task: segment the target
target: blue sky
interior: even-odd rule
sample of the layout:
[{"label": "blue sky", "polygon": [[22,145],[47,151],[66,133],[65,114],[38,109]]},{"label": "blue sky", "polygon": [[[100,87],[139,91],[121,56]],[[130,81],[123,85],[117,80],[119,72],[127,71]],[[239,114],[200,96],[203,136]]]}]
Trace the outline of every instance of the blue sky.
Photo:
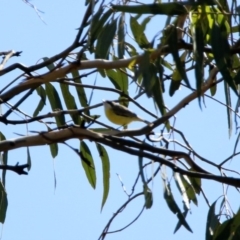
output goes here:
[{"label": "blue sky", "polygon": [[[138,163],[136,157],[113,151],[107,148],[111,164],[110,195],[101,213],[102,186],[101,161],[95,149],[95,144],[87,142],[93,154],[97,172],[97,186],[94,191],[87,181],[79,158],[64,145],[60,145],[60,151],[56,158],[52,159],[48,146],[30,148],[32,168],[28,176],[19,176],[11,172],[7,173],[6,187],[8,195],[9,205],[5,224],[2,228],[2,240],[10,240],[15,239],[24,240],[33,239],[37,240],[74,239],[97,239],[110,217],[127,199],[116,174],[120,175],[129,193],[138,170]],[[85,8],[84,1],[71,0],[67,1],[32,1],[39,9],[45,12],[42,16],[46,24],[41,21],[32,8],[28,7],[23,1],[5,1],[0,3],[0,14],[2,21],[1,51],[14,50],[23,52],[20,57],[11,59],[8,65],[18,62],[29,66],[39,62],[42,57],[49,57],[60,52],[72,43],[83,16]],[[228,138],[226,111],[224,107],[205,97],[205,105],[200,109],[197,101],[193,102],[176,115],[176,127],[184,132],[188,140],[194,149],[208,159],[218,163],[222,161],[232,153],[236,136],[233,132],[231,139]],[[154,196],[154,206],[149,210],[145,210],[141,217],[130,227],[123,231],[109,235],[106,239],[112,240],[129,239],[157,239],[167,239],[171,240],[182,239],[188,240],[192,239],[199,240],[204,238],[206,221],[208,208],[202,196],[198,196],[198,207],[192,204],[192,214],[188,215],[187,220],[194,233],[190,233],[182,227],[174,236],[173,232],[178,220],[169,210],[163,198],[163,189],[161,177],[157,176],[151,186]],[[143,197],[131,203],[124,212],[118,216],[112,225],[111,231],[127,225],[139,212],[144,202]],[[203,187],[211,205],[222,193],[222,186],[211,181],[203,181]],[[22,148],[9,152],[9,164],[26,163],[27,157],[27,150]],[[18,138],[15,133],[26,134],[26,126],[8,126],[1,124],[1,130],[7,138]],[[182,88],[172,98],[165,94],[167,106],[171,109],[188,91]],[[31,114],[34,110],[39,99],[34,93],[27,102],[22,105],[22,110]],[[1,78],[0,87],[4,86],[21,72],[17,71]],[[100,103],[102,98],[106,98],[105,93],[100,91],[94,91],[92,104]],[[230,188],[229,200],[235,210],[239,207],[236,197],[236,193]],[[171,186],[178,204],[182,208],[181,196],[177,190],[173,179],[171,179]],[[157,21],[146,31],[152,36],[157,32],[155,28],[163,29]],[[107,79],[97,76],[97,86],[111,86]],[[103,108],[97,108],[92,113],[101,115],[100,121],[109,123],[103,115]],[[224,101],[223,89],[219,87],[216,97]],[[131,104],[131,108],[144,118],[151,119]],[[32,124],[28,126],[28,130],[39,130],[39,124]],[[92,84],[96,76],[84,79],[83,83]],[[235,159],[226,167],[235,168],[239,167]],[[139,102],[144,105],[147,101],[151,106],[152,101],[142,97]],[[80,141],[73,140],[68,143],[77,148]],[[134,123],[129,126],[133,128],[141,127],[143,123]],[[107,99],[115,99],[119,96],[114,94],[109,94]],[[54,189],[54,170],[57,178],[57,187]],[[132,96],[136,95],[135,88],[130,87]],[[194,75],[190,75],[190,81],[195,82]],[[40,113],[46,113],[51,110],[47,108]],[[172,175],[171,170],[167,169],[168,176]],[[141,183],[137,188],[141,192]],[[11,116],[15,119],[19,117],[16,115]],[[7,109],[3,105],[2,112]],[[155,112],[153,105],[150,109]],[[161,23],[165,23],[164,17]],[[150,168],[148,174],[152,174]]]}]

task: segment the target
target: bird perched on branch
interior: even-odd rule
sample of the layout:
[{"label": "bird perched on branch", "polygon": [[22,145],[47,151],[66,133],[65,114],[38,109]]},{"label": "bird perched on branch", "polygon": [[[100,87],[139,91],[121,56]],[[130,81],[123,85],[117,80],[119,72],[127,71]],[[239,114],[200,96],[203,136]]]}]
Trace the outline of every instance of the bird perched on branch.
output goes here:
[{"label": "bird perched on branch", "polygon": [[149,122],[141,118],[136,114],[124,106],[121,105],[112,101],[107,101],[103,100],[103,103],[105,111],[106,116],[108,119],[110,121],[115,124],[123,126],[125,126],[134,121],[140,121],[149,124]]}]

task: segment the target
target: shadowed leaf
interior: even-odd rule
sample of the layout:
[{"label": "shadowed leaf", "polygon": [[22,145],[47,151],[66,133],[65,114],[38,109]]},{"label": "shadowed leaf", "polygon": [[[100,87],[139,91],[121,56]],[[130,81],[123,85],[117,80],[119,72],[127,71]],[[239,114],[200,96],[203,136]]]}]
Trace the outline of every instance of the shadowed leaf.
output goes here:
[{"label": "shadowed leaf", "polygon": [[102,201],[101,210],[102,210],[105,203],[107,199],[109,191],[110,179],[110,163],[109,158],[107,152],[103,146],[97,143],[96,142],[97,149],[99,154],[102,161],[103,180],[103,197]]},{"label": "shadowed leaf", "polygon": [[[95,189],[96,185],[96,175],[94,163],[91,153],[88,147],[84,141],[81,141],[80,146],[80,157],[85,159],[81,161],[82,163],[82,165],[85,171],[85,173],[89,182],[91,186]],[[90,165],[88,165],[87,166],[86,161],[88,161]]]}]

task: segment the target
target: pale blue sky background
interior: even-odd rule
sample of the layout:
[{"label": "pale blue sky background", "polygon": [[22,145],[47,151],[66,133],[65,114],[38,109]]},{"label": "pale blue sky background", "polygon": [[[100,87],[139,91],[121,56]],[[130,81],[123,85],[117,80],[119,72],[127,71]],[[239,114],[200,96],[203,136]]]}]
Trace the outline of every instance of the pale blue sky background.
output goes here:
[{"label": "pale blue sky background", "polygon": [[[6,221],[2,229],[2,240],[28,240],[97,239],[112,214],[127,200],[116,174],[120,175],[129,193],[138,170],[136,157],[113,151],[108,151],[111,163],[111,187],[109,197],[104,208],[101,213],[102,189],[101,160],[96,152],[94,143],[87,142],[93,154],[97,172],[97,186],[95,191],[91,188],[86,178],[79,157],[62,144],[58,155],[53,161],[48,146],[31,148],[32,168],[28,176],[19,176],[11,172],[7,173],[6,189],[8,194],[9,206]],[[84,1],[68,0],[32,1],[39,9],[45,12],[42,16],[47,25],[39,19],[33,9],[29,7],[20,0],[10,1],[0,1],[0,14],[2,22],[1,41],[1,51],[14,50],[23,52],[19,58],[12,58],[7,65],[17,62],[30,66],[36,63],[43,57],[50,57],[69,46],[74,38],[85,10]],[[162,181],[159,174],[155,179],[152,188],[154,196],[154,206],[149,210],[145,210],[141,217],[132,226],[121,232],[109,235],[106,239],[112,240],[133,239],[143,240],[148,239],[156,240],[161,239],[175,240],[180,239],[188,240],[193,239],[197,240],[204,239],[206,219],[208,208],[201,195],[198,198],[198,207],[191,205],[192,213],[188,215],[187,220],[194,233],[190,233],[182,227],[174,236],[173,232],[178,220],[168,208],[163,197]],[[184,132],[187,138],[194,149],[208,159],[219,163],[232,153],[236,135],[232,133],[232,138],[228,140],[228,133],[225,108],[210,99],[205,98],[206,108],[204,106],[200,109],[197,101],[192,103],[176,115],[177,119],[176,127]],[[143,196],[131,203],[123,213],[116,218],[110,230],[121,228],[130,222],[139,212],[144,202]],[[222,186],[211,181],[203,181],[203,186],[211,205],[222,193]],[[1,130],[7,138],[17,138],[15,133],[26,134],[26,126],[6,126],[1,124]],[[27,159],[27,149],[18,149],[9,153],[9,164],[16,164],[16,162],[25,163]],[[22,105],[22,111],[32,114],[39,100],[34,92],[29,101]],[[166,91],[166,103],[169,108],[173,107],[188,91],[183,88],[172,98],[168,97],[168,91]],[[162,28],[159,24],[165,24],[164,18],[158,17],[156,24],[146,30],[152,36]],[[230,187],[230,201],[236,210],[239,206],[239,195]],[[1,78],[0,87],[4,86],[21,72],[16,71]],[[99,103],[102,98],[106,98],[104,92],[94,91],[92,104]],[[181,196],[176,189],[174,180],[171,179],[171,186],[178,204],[182,208]],[[107,79],[102,79],[98,76],[97,85],[110,86]],[[238,157],[226,167],[238,169]],[[130,105],[133,110],[143,117],[152,120],[134,106]],[[54,188],[53,164],[55,168],[57,180],[57,189]],[[223,90],[219,87],[217,97],[224,101]],[[103,110],[99,108],[92,111],[92,114],[103,115]],[[39,130],[37,124],[28,125],[28,130]],[[84,83],[93,84],[94,77],[83,79]],[[149,107],[152,102],[143,97],[140,101],[143,105],[147,102]],[[78,140],[67,142],[77,148],[79,144]],[[133,128],[142,127],[141,123],[134,123],[129,126]],[[117,95],[108,93],[108,99],[117,99]],[[193,84],[196,80],[192,74],[189,78]],[[99,119],[109,124],[104,116]],[[48,113],[49,108],[43,110],[41,114]],[[135,88],[132,88],[132,98],[135,94]],[[171,176],[172,172],[168,169],[168,175]],[[141,191],[141,183],[137,188]],[[17,118],[13,113],[12,118]]]}]

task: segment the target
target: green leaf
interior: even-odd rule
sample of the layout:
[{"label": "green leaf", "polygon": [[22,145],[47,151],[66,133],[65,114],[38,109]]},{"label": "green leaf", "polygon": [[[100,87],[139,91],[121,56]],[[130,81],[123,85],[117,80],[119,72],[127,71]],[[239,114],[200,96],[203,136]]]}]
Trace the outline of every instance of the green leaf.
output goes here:
[{"label": "green leaf", "polygon": [[38,116],[39,113],[43,108],[46,103],[46,94],[45,89],[41,86],[39,86],[36,90],[38,95],[40,96],[40,100],[37,107],[36,108],[33,114],[33,118],[34,117]]},{"label": "green leaf", "polygon": [[[235,232],[232,230],[235,228],[231,226],[234,226],[234,221],[233,219],[229,219],[221,224],[219,224],[214,234],[212,239],[215,240],[232,239],[230,240],[234,239]],[[239,223],[238,222],[237,227],[239,227]],[[238,219],[239,221],[239,216]]]},{"label": "green leaf", "polygon": [[138,6],[118,5],[113,5],[111,6],[113,10],[118,11],[131,13],[144,14],[154,14],[175,15],[187,14],[187,11],[185,7],[181,4],[177,3],[162,3],[160,4],[146,4]]},{"label": "green leaf", "polygon": [[170,184],[166,182],[167,181],[163,179],[164,187],[164,199],[165,199],[168,206],[171,211],[175,214],[179,211],[179,209],[175,201],[170,188]]},{"label": "green leaf", "polygon": [[51,154],[54,159],[58,154],[58,144],[54,143],[49,145]]},{"label": "green leaf", "polygon": [[225,32],[224,25],[219,26],[215,23],[212,28],[211,35],[211,42],[213,54],[218,68],[222,75],[224,79],[236,94],[238,95],[237,89],[235,84],[231,75],[231,65],[230,52],[230,48],[227,37]]},{"label": "green leaf", "polygon": [[147,17],[143,20],[141,24],[142,32],[144,32],[148,23],[149,23],[152,18],[152,16],[149,16]]},{"label": "green leaf", "polygon": [[[93,43],[97,40],[99,36],[103,29],[103,27],[106,22],[113,12],[111,8],[103,14],[102,14],[104,9],[103,8],[99,8],[98,12],[94,15],[91,22],[91,28],[89,32],[90,36],[90,47],[92,48]],[[101,19],[100,17],[101,15]]]},{"label": "green leaf", "polygon": [[[1,156],[1,164],[3,165],[7,165],[8,159],[8,152],[4,152],[1,154],[0,152]],[[7,171],[3,169],[2,172],[2,178],[3,186],[5,186],[6,174]],[[0,133],[0,142],[6,140],[6,139],[5,135],[1,132]]]},{"label": "green leaf", "polygon": [[[51,71],[55,69],[55,65],[52,63],[48,65],[47,64],[47,68]],[[46,61],[50,59],[47,57],[43,57],[43,61],[47,62]]]},{"label": "green leaf", "polygon": [[[192,233],[192,231],[190,227],[186,221],[185,217],[186,216],[182,214],[180,210],[177,214],[177,216],[179,220],[179,226],[181,224],[182,225],[189,231]],[[174,234],[179,228],[181,227],[177,228],[176,227]]]},{"label": "green leaf", "polygon": [[29,147],[27,147],[27,161],[28,167],[28,171],[30,171],[32,165],[31,162],[31,158],[30,154]]},{"label": "green leaf", "polygon": [[[58,144],[56,143],[51,144],[49,145],[51,154],[54,159],[58,154]],[[48,131],[52,131],[52,130],[48,125],[47,127]]]},{"label": "green leaf", "polygon": [[196,86],[198,95],[198,99],[200,107],[201,107],[201,90],[204,76],[203,65],[204,61],[203,63],[204,57],[203,59],[204,45],[204,34],[201,25],[202,18],[200,18],[197,22],[194,29],[193,40],[194,44],[193,45],[193,51],[195,59],[195,68]]},{"label": "green leaf", "polygon": [[103,179],[103,197],[102,201],[101,210],[102,210],[105,203],[107,199],[109,191],[110,179],[110,163],[109,158],[107,152],[103,146],[97,143],[96,142],[97,149],[99,153],[100,157],[102,161]]},{"label": "green leaf", "polygon": [[240,238],[240,211],[238,210],[237,214],[233,216],[235,217],[232,218],[231,231],[230,230],[231,234],[230,236],[233,236],[234,234],[234,238],[232,239],[240,239],[239,236]]},{"label": "green leaf", "polygon": [[[46,93],[50,103],[51,107],[52,110],[55,111],[61,110],[63,109],[60,98],[59,97],[58,93],[54,87],[51,83],[47,83],[45,84],[46,88]],[[65,124],[65,118],[63,114],[59,114],[61,115],[55,116],[56,122],[58,127],[64,126]]]},{"label": "green leaf", "polygon": [[[136,56],[137,54],[136,48],[131,44],[126,42],[125,41],[126,50],[130,57]],[[131,69],[132,71],[132,66]]]},{"label": "green leaf", "polygon": [[127,94],[128,94],[128,78],[126,74],[117,69],[117,70],[110,69],[105,71],[108,77],[111,81],[115,88]]},{"label": "green leaf", "polygon": [[130,17],[130,24],[131,30],[135,39],[135,40],[138,44],[140,48],[147,48],[151,47],[151,45],[147,39],[146,36],[143,31],[144,31],[143,27],[137,22],[136,18],[132,17]]},{"label": "green leaf", "polygon": [[119,59],[123,59],[124,55],[125,47],[125,40],[124,23],[124,17],[122,14],[121,16],[118,23],[118,32],[117,30],[118,38],[118,47],[117,45],[118,53],[118,57]]},{"label": "green leaf", "polygon": [[6,139],[5,135],[1,132],[0,133],[0,142],[6,140]]},{"label": "green leaf", "polygon": [[231,26],[231,31],[232,33],[236,33],[240,32],[240,24],[232,27]]},{"label": "green leaf", "polygon": [[[86,107],[90,106],[88,104],[87,96],[84,88],[79,86],[76,86],[77,95],[79,100],[82,107]],[[78,71],[72,71],[71,73],[75,83],[82,84],[82,82]],[[87,108],[85,111],[84,109],[84,113],[89,116],[90,116],[90,112]]]},{"label": "green leaf", "polygon": [[174,178],[177,186],[182,196],[183,201],[184,205],[187,210],[190,210],[190,202],[188,196],[186,192],[187,192],[185,187],[182,181],[182,178],[181,178],[179,173],[175,172],[174,174]]},{"label": "green leaf", "polygon": [[115,33],[116,33],[117,23],[117,19],[116,19],[111,22],[109,22],[103,27],[102,31],[99,36],[98,39],[96,47],[95,58],[97,58],[108,59],[108,55],[110,46],[114,39]]},{"label": "green leaf", "polygon": [[238,71],[234,78],[235,83],[239,85],[240,83],[240,70],[238,70]]},{"label": "green leaf", "polygon": [[144,183],[143,187],[145,199],[145,205],[146,209],[150,209],[152,207],[153,201],[153,197],[152,192],[146,183]]},{"label": "green leaf", "polygon": [[206,227],[206,240],[210,240],[214,239],[212,237],[218,225],[220,224],[217,216],[215,213],[215,206],[217,201],[215,201],[210,207],[208,213]]},{"label": "green leaf", "polygon": [[[181,221],[179,220],[174,230],[174,234],[179,230],[182,225]],[[184,218],[185,220],[188,212],[188,210],[185,210],[182,214]]]},{"label": "green leaf", "polygon": [[152,71],[151,71],[154,67],[152,65],[152,69],[150,71],[150,66],[151,66],[149,59],[149,52],[145,51],[143,55],[142,56],[141,60],[139,63],[139,68],[135,75],[135,79],[142,75],[142,85],[145,89],[146,95],[149,97],[153,96],[152,95],[152,88],[154,84],[154,82],[155,74],[153,79],[153,75]]},{"label": "green leaf", "polygon": [[[161,77],[157,76],[157,71],[160,76],[161,76],[161,72],[160,68],[161,68],[160,64],[157,60],[156,65],[152,64],[151,63],[150,70],[153,75],[152,77],[153,81],[153,85],[152,90],[153,98],[159,110],[163,117],[166,113],[166,109],[164,100],[163,95],[163,89],[164,87],[163,82]],[[169,131],[170,127],[169,121],[166,121],[165,124],[166,127]]]},{"label": "green leaf", "polygon": [[[69,86],[66,84],[64,84],[60,83],[60,86],[62,94],[64,100],[68,110],[76,110],[77,108],[77,106],[75,102],[75,99],[72,94],[71,94],[69,90]],[[80,124],[81,122],[81,120],[79,114],[70,114],[70,115],[72,119],[75,124]]]},{"label": "green leaf", "polygon": [[3,187],[2,182],[0,182],[0,222],[3,223],[5,222],[7,208],[8,206],[8,201],[6,192],[4,186]]},{"label": "green leaf", "polygon": [[[198,194],[200,194],[201,190],[201,179],[199,178],[195,178],[188,176],[189,181],[190,179],[191,185],[194,189],[194,191]],[[188,170],[193,171],[195,170],[191,168],[191,169]]]},{"label": "green leaf", "polygon": [[[91,153],[88,147],[84,141],[81,141],[80,146],[80,155],[82,159],[82,165],[85,171],[86,176],[91,186],[95,189],[96,185],[96,175],[94,163]],[[86,161],[89,162],[90,165],[87,165]]]},{"label": "green leaf", "polygon": [[190,227],[186,221],[185,218],[181,212],[176,202],[175,201],[171,191],[170,185],[171,184],[167,183],[166,179],[163,178],[164,188],[164,197],[169,208],[173,213],[177,215],[178,218],[180,223],[188,230],[191,232],[192,232],[191,228]]},{"label": "green leaf", "polygon": [[189,200],[193,201],[193,202],[197,207],[198,203],[197,198],[196,199],[196,194],[192,185],[188,176],[184,175],[180,175],[180,177],[185,188],[186,192],[187,195]]},{"label": "green leaf", "polygon": [[227,112],[228,127],[229,133],[229,137],[231,136],[232,128],[232,119],[231,104],[231,99],[230,90],[228,85],[225,81],[224,84],[224,88],[226,103],[227,105],[225,106],[230,106],[226,108]]},{"label": "green leaf", "polygon": [[[211,96],[214,96],[216,94],[217,88],[217,84],[213,84],[213,85],[210,89]],[[213,68],[214,67],[210,65],[209,68],[209,74]],[[217,76],[214,76],[213,81],[213,83],[216,83],[217,78],[215,77]]]},{"label": "green leaf", "polygon": [[[8,159],[8,152],[3,152],[1,157],[2,161],[2,165],[7,165]],[[4,168],[2,171],[2,182],[3,186],[6,186],[6,174],[7,172]]]},{"label": "green leaf", "polygon": [[180,74],[178,70],[179,69],[174,69],[172,77],[172,81],[170,83],[169,91],[169,95],[172,97],[177,90],[179,90],[181,83],[181,79],[182,79]]},{"label": "green leaf", "polygon": [[169,35],[168,36],[168,40],[169,48],[173,56],[173,58],[175,62],[177,70],[178,70],[181,77],[185,82],[188,87],[190,87],[190,84],[186,74],[184,63],[185,62],[182,62],[179,56],[178,45],[178,41],[177,30],[175,26],[171,26],[168,30]]}]

